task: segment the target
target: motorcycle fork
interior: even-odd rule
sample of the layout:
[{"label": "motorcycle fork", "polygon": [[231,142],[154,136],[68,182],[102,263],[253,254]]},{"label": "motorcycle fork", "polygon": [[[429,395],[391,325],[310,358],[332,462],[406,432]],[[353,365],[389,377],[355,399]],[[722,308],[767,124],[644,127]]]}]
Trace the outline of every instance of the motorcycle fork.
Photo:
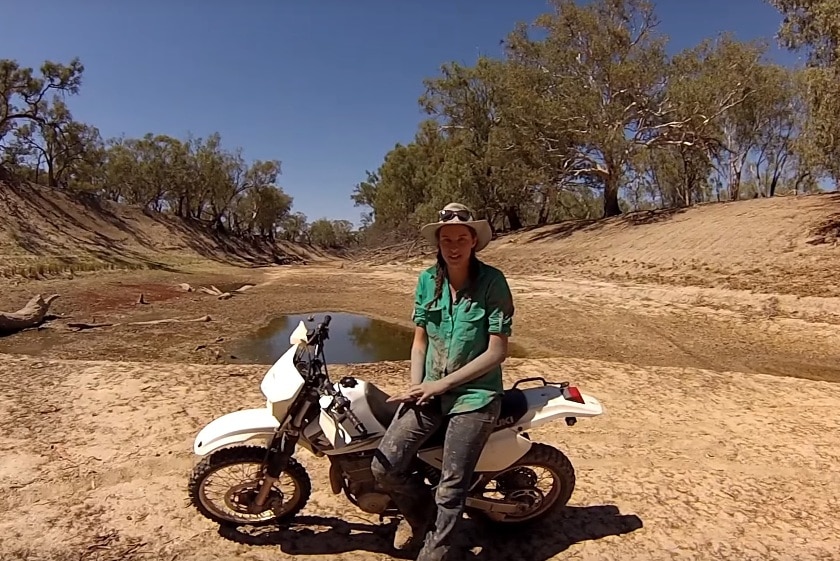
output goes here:
[{"label": "motorcycle fork", "polygon": [[294,409],[294,413],[283,423],[278,428],[273,437],[264,461],[265,468],[263,482],[253,504],[254,511],[259,512],[263,509],[272,487],[286,467],[295,450],[300,434],[301,427],[305,426],[305,422],[313,407],[313,403],[317,403],[317,393],[310,399],[305,399]]},{"label": "motorcycle fork", "polygon": [[298,433],[292,434],[286,430],[282,432],[278,431],[273,438],[266,455],[265,463],[264,479],[257,496],[254,501],[255,510],[261,510],[265,503],[269,495],[271,488],[285,469],[294,451],[298,437]]}]

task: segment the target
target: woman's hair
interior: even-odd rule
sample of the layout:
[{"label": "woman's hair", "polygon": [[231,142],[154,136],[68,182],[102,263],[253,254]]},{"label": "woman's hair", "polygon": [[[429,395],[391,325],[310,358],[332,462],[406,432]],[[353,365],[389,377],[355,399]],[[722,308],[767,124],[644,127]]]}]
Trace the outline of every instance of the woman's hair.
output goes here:
[{"label": "woman's hair", "polygon": [[[443,282],[447,275],[447,265],[440,249],[438,247],[437,255],[437,259],[435,277],[435,290],[434,297],[426,306],[427,309],[431,304],[440,301],[442,294]],[[467,293],[471,291],[477,278],[479,271],[479,264],[474,247],[470,253],[469,264]]]}]

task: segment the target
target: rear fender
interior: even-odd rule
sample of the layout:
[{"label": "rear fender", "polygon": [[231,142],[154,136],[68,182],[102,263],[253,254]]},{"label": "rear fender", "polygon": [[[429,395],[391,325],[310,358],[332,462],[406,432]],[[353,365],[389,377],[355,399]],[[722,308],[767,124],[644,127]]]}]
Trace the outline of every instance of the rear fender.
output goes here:
[{"label": "rear fender", "polygon": [[543,387],[523,389],[528,401],[528,411],[512,428],[521,431],[548,423],[568,418],[589,417],[597,416],[603,414],[603,406],[597,398],[588,394],[580,393],[581,397],[584,403],[580,403],[567,398],[562,387],[551,385],[547,385]]},{"label": "rear fender", "polygon": [[263,440],[268,444],[279,426],[279,423],[268,408],[242,410],[227,414],[212,421],[199,432],[194,441],[194,453],[203,456],[225,446],[252,440]]}]

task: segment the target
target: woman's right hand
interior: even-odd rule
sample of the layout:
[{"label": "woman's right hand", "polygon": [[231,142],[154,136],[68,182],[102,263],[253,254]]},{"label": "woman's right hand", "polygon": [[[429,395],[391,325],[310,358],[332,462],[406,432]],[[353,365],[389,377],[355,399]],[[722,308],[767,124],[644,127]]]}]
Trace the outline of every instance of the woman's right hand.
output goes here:
[{"label": "woman's right hand", "polygon": [[411,403],[416,401],[417,397],[408,390],[406,390],[390,396],[386,401],[388,402]]}]

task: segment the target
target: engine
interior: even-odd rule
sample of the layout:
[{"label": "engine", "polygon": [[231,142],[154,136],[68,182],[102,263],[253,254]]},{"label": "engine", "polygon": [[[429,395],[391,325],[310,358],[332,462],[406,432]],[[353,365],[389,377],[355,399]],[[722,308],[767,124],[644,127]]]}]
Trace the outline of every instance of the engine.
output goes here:
[{"label": "engine", "polygon": [[368,451],[355,454],[351,454],[331,457],[330,479],[332,490],[336,494],[344,490],[349,500],[364,512],[375,514],[382,514],[393,508],[390,496],[377,486],[372,474],[371,467],[373,456],[373,451]]}]

